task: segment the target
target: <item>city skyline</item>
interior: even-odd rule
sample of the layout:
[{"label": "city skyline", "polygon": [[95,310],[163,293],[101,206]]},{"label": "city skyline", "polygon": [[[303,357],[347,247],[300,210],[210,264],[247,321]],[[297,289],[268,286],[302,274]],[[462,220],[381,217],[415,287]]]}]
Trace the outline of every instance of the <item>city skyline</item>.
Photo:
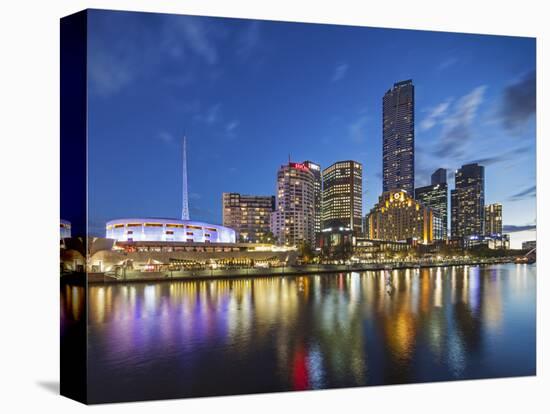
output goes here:
[{"label": "city skyline", "polygon": [[[381,102],[384,92],[399,80],[412,78],[416,89],[416,186],[429,185],[429,175],[439,167],[448,168],[451,176],[463,164],[477,161],[486,167],[486,204],[503,203],[504,233],[512,227],[527,228],[535,224],[534,131],[531,85],[534,66],[534,40],[528,39],[437,33],[438,40],[429,40],[436,33],[323,25],[304,26],[299,24],[225,19],[176,17],[185,21],[177,25],[171,16],[115,13],[107,18],[99,12],[90,14],[101,29],[91,35],[90,52],[99,62],[91,67],[90,110],[99,121],[89,126],[96,144],[90,148],[91,230],[104,229],[105,220],[131,215],[178,217],[181,213],[181,195],[172,189],[181,188],[181,178],[177,173],[179,147],[184,130],[189,139],[189,191],[191,217],[221,224],[221,194],[226,191],[247,194],[275,194],[275,174],[290,152],[294,160],[312,160],[324,168],[339,160],[353,159],[364,165],[363,215],[371,209],[382,191],[381,169]],[[295,37],[302,48],[309,44],[306,37],[317,31],[323,33],[327,29],[340,40],[357,36],[367,40],[365,58],[375,50],[373,38],[384,42],[406,34],[423,40],[424,48],[438,50],[441,66],[432,70],[430,80],[413,61],[409,70],[387,70],[381,62],[377,73],[370,69],[361,74],[362,62],[344,54],[339,57],[333,39],[327,62],[316,61],[314,76],[306,79],[304,71],[282,63],[279,68],[284,73],[271,88],[259,87],[268,77],[273,83],[276,74],[266,68],[274,59],[263,46],[270,44],[270,54],[291,55],[301,49],[292,45],[282,51],[274,39],[281,29]],[[171,63],[119,78],[96,67],[107,59],[118,60],[117,47],[130,46],[128,51],[164,35],[168,45],[150,52]],[[459,85],[449,85],[443,94],[434,93],[430,85],[446,85],[463,61],[442,60],[445,41],[457,44],[457,56],[471,49],[469,70],[484,69]],[[126,30],[145,18],[154,23],[142,40],[124,35],[113,45],[102,44],[102,36],[115,30]],[[502,54],[506,49],[509,55],[500,68],[489,83],[484,65],[495,56],[487,57],[477,64],[472,63],[486,49]],[[220,45],[223,41],[238,44],[226,70],[209,80],[199,70],[204,66],[212,75],[223,58]],[[183,68],[183,62],[193,62],[196,81],[185,80],[183,74],[168,74]],[[279,107],[288,88],[300,86],[299,91],[288,95],[294,99],[285,108]],[[251,77],[250,86],[246,85],[237,70],[247,62],[255,62],[244,70]],[[491,102],[501,108],[500,118],[491,117],[486,107]],[[265,101],[266,96],[275,102],[260,111],[252,105]],[[298,62],[309,68],[310,53],[319,53],[317,47]],[[347,112],[326,101],[332,97],[348,108]],[[219,86],[231,83],[232,78],[239,87],[234,91]],[[494,133],[481,143],[477,139],[488,129]],[[138,196],[137,189],[149,189],[149,197]],[[131,162],[120,167],[121,151]],[[146,103],[129,102],[137,97],[149,97]],[[355,91],[362,81],[368,84],[363,93]],[[113,133],[121,142],[108,147]],[[226,35],[214,36],[218,28],[225,28]],[[535,239],[534,232],[527,232],[523,240]],[[515,165],[514,175],[506,174],[511,163]],[[498,154],[494,149],[495,135],[500,143]],[[260,156],[262,162],[253,162],[253,153]],[[449,177],[449,188],[454,188],[454,177]],[[124,123],[126,116],[133,116],[131,124]],[[104,19],[116,20],[117,25],[107,24]],[[113,112],[121,116],[120,120],[113,119]],[[257,61],[256,52],[264,56]]]}]

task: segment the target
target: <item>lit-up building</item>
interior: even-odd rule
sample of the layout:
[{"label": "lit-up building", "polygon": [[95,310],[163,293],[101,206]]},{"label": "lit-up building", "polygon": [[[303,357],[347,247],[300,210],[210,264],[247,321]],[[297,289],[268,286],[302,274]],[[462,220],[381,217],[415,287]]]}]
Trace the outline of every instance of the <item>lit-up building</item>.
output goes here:
[{"label": "lit-up building", "polygon": [[433,242],[433,224],[434,222],[432,210],[414,199],[406,191],[388,191],[381,195],[378,202],[371,210],[368,216],[368,227],[369,233],[366,238],[378,240],[397,241],[417,240],[417,242],[427,244]]},{"label": "lit-up building", "polygon": [[237,193],[223,193],[223,226],[236,230],[237,239],[241,242],[254,243],[262,243],[266,242],[270,232],[271,215],[275,208],[275,196],[244,195]]},{"label": "lit-up building", "polygon": [[398,190],[404,190],[413,195],[415,176],[414,169],[415,165],[414,148],[414,86],[411,79],[393,84],[392,88],[386,92],[383,98],[383,191]]},{"label": "lit-up building", "polygon": [[448,204],[448,189],[446,181],[441,183],[441,178],[446,176],[445,169],[439,169],[438,171],[442,170],[445,174],[436,174],[437,172],[432,175],[432,184],[427,186],[421,187],[415,189],[415,199],[423,204],[423,205],[432,209],[434,216],[434,240],[441,240],[447,238]]},{"label": "lit-up building", "polygon": [[315,163],[311,161],[304,161],[303,164],[310,169],[314,176],[314,228],[315,238],[321,230],[321,220],[322,198],[322,192],[323,186],[322,181],[322,174],[320,165]]},{"label": "lit-up building", "polygon": [[455,189],[451,191],[451,233],[453,237],[465,237],[484,234],[484,210],[485,190],[484,167],[475,163],[464,165],[455,172]]},{"label": "lit-up building", "polygon": [[71,237],[71,224],[69,221],[61,219],[60,222],[60,240]]},{"label": "lit-up building", "polygon": [[323,171],[322,224],[322,230],[342,227],[352,229],[355,234],[361,233],[362,229],[362,195],[363,191],[362,182],[362,165],[355,161],[348,160],[334,163]]},{"label": "lit-up building", "polygon": [[173,242],[206,243],[236,243],[236,234],[234,230],[223,226],[210,224],[196,221],[176,219],[150,218],[125,218],[107,222],[106,227],[106,237],[117,241],[126,242],[160,241]]},{"label": "lit-up building", "polygon": [[282,165],[277,173],[276,209],[271,216],[271,226],[272,232],[278,242],[285,245],[296,246],[304,242],[314,245],[315,213],[314,214],[315,197],[315,177],[313,173],[307,166],[302,163],[289,162],[287,165]]},{"label": "lit-up building", "polygon": [[508,234],[493,234],[489,235],[471,235],[464,238],[464,247],[467,249],[473,249],[483,247],[493,250],[508,250],[510,247],[510,239]]},{"label": "lit-up building", "polygon": [[490,235],[502,234],[502,204],[498,203],[493,203],[495,204],[485,205],[484,230],[485,234]]},{"label": "lit-up building", "polygon": [[176,242],[199,243],[236,243],[236,235],[233,229],[218,225],[190,220],[189,215],[189,201],[187,187],[186,138],[183,142],[182,195],[182,219],[164,218],[124,218],[108,221],[106,225],[106,238],[122,242]]}]

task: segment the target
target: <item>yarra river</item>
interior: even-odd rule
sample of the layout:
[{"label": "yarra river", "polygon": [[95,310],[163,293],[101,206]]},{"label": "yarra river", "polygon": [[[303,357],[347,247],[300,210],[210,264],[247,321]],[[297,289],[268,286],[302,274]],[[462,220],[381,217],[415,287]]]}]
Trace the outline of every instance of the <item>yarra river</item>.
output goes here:
[{"label": "yarra river", "polygon": [[[484,266],[471,266],[298,276],[124,284],[91,285],[88,292],[88,373],[90,402],[102,402],[266,392],[532,375],[536,374],[536,265],[505,264]],[[84,288],[67,285],[61,288],[62,322],[66,324],[86,318]]]}]

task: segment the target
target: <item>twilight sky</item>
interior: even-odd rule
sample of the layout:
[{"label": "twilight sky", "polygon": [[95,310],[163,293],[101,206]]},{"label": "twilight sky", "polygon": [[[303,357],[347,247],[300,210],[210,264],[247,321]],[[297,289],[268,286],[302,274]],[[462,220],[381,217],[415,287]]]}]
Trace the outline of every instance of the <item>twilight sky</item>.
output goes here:
[{"label": "twilight sky", "polygon": [[[486,203],[502,202],[505,232],[511,232],[512,246],[517,248],[522,240],[536,239],[535,124],[535,39],[357,27],[91,10],[89,16],[88,65],[89,83],[89,218],[91,233],[103,236],[107,219],[136,216],[175,217],[181,216],[181,137],[188,136],[188,168],[191,218],[221,224],[221,193],[227,191],[255,194],[274,194],[277,168],[291,157],[293,161],[313,160],[325,167],[338,160],[354,159],[364,164],[364,214],[373,206],[381,192],[382,96],[395,82],[412,78],[415,85],[416,111],[416,186],[429,184],[430,173],[442,166],[452,171],[464,163],[477,161],[486,167]],[[452,173],[449,187],[455,187]]]}]

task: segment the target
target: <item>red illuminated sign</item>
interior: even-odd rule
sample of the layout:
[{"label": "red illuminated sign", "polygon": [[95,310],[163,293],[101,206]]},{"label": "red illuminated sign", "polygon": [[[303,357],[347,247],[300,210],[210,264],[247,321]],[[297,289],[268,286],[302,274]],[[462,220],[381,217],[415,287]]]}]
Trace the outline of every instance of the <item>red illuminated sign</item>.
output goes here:
[{"label": "red illuminated sign", "polygon": [[309,171],[309,169],[306,165],[299,163],[289,163],[290,167],[293,168],[304,171]]}]

